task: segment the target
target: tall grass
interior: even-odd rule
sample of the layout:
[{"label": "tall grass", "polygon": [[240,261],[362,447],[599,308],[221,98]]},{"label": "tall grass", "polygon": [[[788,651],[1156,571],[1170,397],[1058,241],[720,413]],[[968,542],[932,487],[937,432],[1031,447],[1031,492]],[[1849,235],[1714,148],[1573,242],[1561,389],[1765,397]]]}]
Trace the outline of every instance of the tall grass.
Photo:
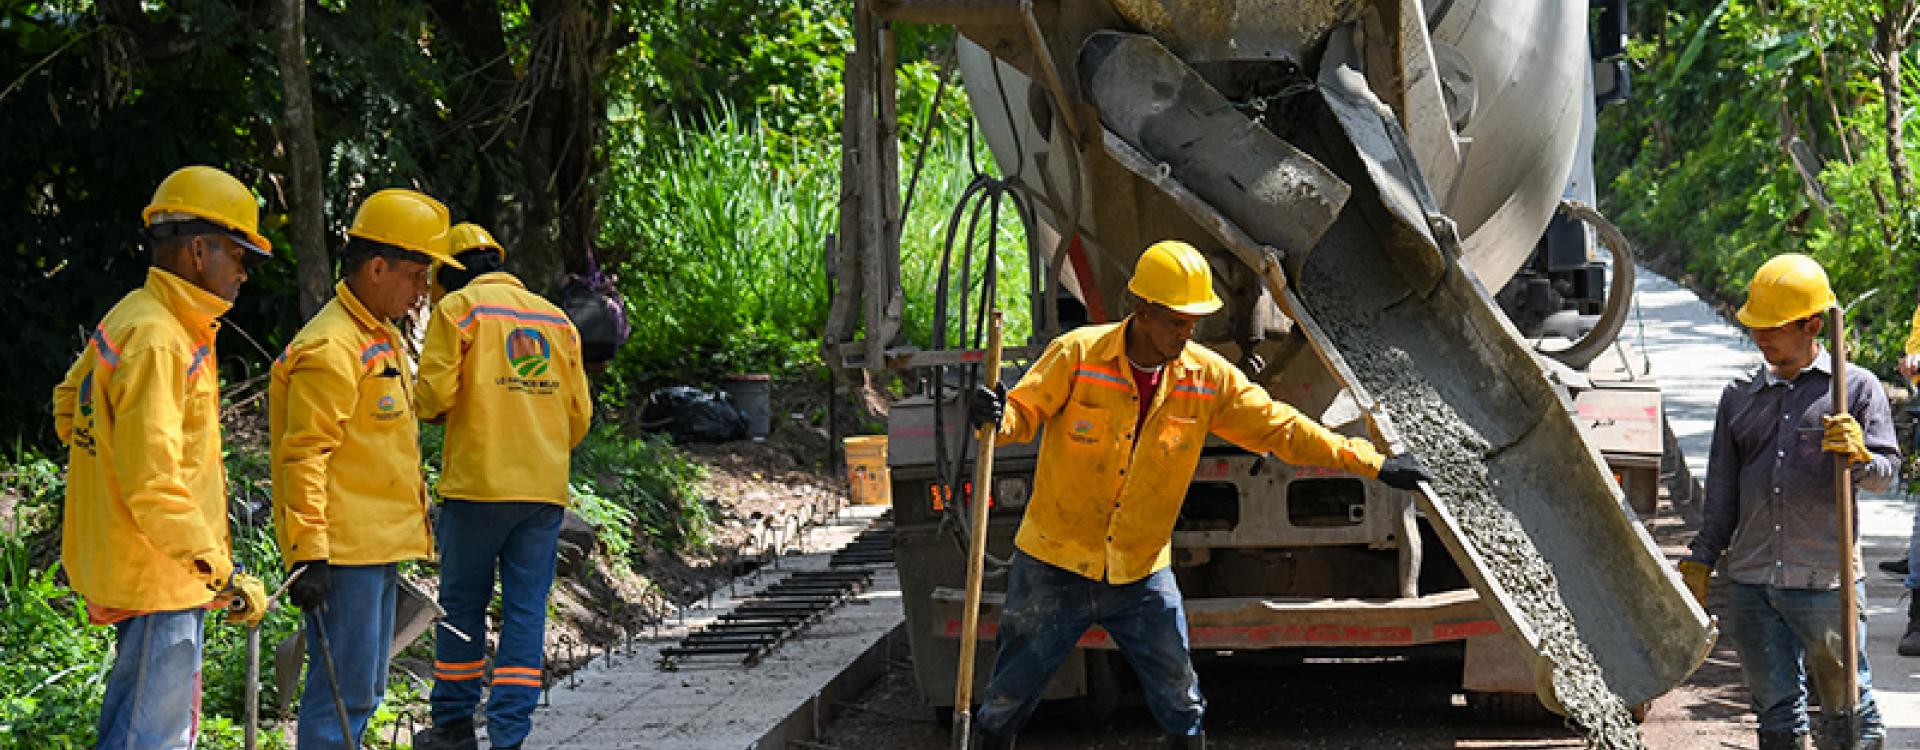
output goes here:
[{"label": "tall grass", "polygon": [[[638,121],[621,124],[608,148],[612,167],[604,199],[603,244],[628,251],[615,269],[634,318],[634,337],[622,353],[621,368],[656,375],[697,375],[732,369],[790,371],[818,364],[817,349],[829,302],[825,272],[825,243],[838,226],[839,145],[778,137],[753,116],[722,108],[708,122],[655,130]],[[966,159],[964,126],[950,120],[935,136],[902,238],[905,329],[910,342],[924,347],[931,340],[933,292],[949,216],[973,175]],[[1000,223],[1000,303],[1010,319],[1010,339],[1024,338],[1028,325],[1025,248],[1017,217],[1005,210]],[[910,178],[912,146],[903,146],[902,191]],[[976,143],[985,162],[985,143]],[[978,242],[985,244],[984,221]]]}]

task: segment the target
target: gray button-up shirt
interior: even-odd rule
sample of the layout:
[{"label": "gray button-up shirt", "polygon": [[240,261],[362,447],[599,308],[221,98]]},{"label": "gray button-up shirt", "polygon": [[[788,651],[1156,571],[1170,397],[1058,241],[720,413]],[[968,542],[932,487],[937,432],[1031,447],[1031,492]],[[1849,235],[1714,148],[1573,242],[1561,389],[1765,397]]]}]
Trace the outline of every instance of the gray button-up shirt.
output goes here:
[{"label": "gray button-up shirt", "polygon": [[[1831,412],[1831,362],[1823,348],[1812,364],[1790,380],[1781,380],[1764,364],[1753,374],[1730,383],[1722,393],[1711,443],[1702,526],[1692,544],[1689,558],[1716,567],[1734,582],[1790,588],[1836,589],[1841,581],[1834,483],[1835,454],[1822,451],[1823,417]],[[1899,453],[1888,398],[1875,377],[1863,368],[1847,368],[1849,411],[1862,426],[1872,461],[1853,467],[1854,489],[1882,490],[1891,485]]]}]

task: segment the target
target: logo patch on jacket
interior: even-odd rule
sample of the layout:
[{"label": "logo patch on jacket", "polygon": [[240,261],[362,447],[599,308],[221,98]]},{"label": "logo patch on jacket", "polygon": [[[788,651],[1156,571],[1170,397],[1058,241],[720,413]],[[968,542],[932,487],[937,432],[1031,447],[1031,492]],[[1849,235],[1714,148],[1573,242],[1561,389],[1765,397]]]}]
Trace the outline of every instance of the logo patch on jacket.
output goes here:
[{"label": "logo patch on jacket", "polygon": [[517,328],[510,331],[507,336],[505,349],[510,364],[514,372],[522,378],[530,378],[545,374],[549,368],[551,353],[550,344],[544,334],[534,328]]},{"label": "logo patch on jacket", "polygon": [[504,386],[511,392],[542,396],[552,395],[560,388],[560,380],[540,377],[548,374],[553,353],[551,343],[546,334],[532,327],[521,327],[509,330],[505,340],[505,355],[508,361],[510,376],[496,379],[496,384]]},{"label": "logo patch on jacket", "polygon": [[92,372],[90,371],[83,377],[78,390],[78,413],[85,418],[93,416],[92,393],[93,384]]},{"label": "logo patch on jacket", "polygon": [[389,421],[404,416],[397,400],[393,395],[384,395],[375,402],[376,410],[373,416],[379,421]]}]

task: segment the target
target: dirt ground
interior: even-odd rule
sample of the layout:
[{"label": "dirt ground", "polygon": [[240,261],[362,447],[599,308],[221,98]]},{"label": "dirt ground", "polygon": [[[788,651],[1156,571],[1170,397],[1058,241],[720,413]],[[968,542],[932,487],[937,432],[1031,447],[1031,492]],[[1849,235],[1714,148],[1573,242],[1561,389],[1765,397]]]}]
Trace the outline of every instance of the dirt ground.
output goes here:
[{"label": "dirt ground", "polygon": [[[1471,713],[1459,691],[1460,649],[1437,647],[1406,654],[1344,658],[1334,655],[1242,654],[1226,658],[1202,658],[1195,660],[1209,704],[1208,723],[1210,747],[1238,750],[1330,750],[1352,748],[1391,748],[1413,750],[1582,748],[1578,734],[1552,718],[1530,723],[1489,722]],[[1754,728],[1733,652],[1723,641],[1687,684],[1655,702],[1641,728],[1649,748],[1656,750],[1715,750],[1752,747]],[[940,750],[948,746],[948,732],[917,699],[910,662],[895,661],[885,676],[829,726],[819,745],[823,748],[894,748],[900,750]],[[1041,714],[1019,740],[1022,750],[1130,750],[1163,747],[1157,729],[1136,689],[1129,691],[1108,727],[1075,726]],[[1654,521],[1652,532],[1670,556],[1678,558],[1692,532],[1671,516]],[[1721,592],[1714,590],[1709,604],[1717,607]]]}]

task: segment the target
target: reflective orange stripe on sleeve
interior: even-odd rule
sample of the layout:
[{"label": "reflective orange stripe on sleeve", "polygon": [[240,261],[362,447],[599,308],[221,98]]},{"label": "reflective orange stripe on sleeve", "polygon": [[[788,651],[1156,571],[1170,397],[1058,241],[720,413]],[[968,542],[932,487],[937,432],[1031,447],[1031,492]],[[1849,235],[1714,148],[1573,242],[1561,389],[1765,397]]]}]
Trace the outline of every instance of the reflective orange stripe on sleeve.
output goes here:
[{"label": "reflective orange stripe on sleeve", "polygon": [[117,368],[120,363],[120,349],[112,343],[105,333],[104,328],[97,327],[89,341],[94,345],[98,359],[110,370]]}]

